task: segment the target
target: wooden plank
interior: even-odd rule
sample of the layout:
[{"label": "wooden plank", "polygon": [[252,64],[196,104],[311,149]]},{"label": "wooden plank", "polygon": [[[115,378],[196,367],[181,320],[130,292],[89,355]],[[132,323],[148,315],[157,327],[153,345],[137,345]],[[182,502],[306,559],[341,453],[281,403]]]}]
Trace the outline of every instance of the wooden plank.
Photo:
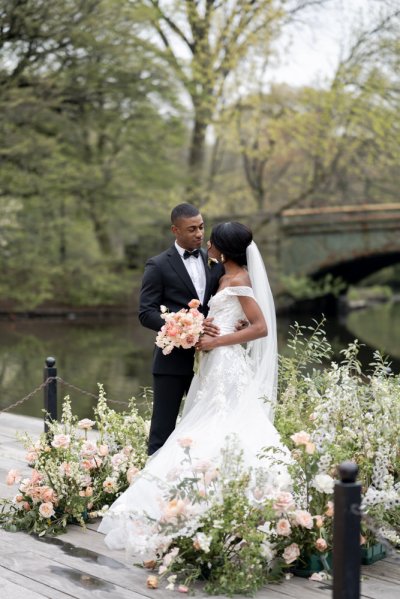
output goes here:
[{"label": "wooden plank", "polygon": [[52,599],[66,599],[70,596],[28,578],[22,575],[9,570],[1,566],[0,567],[0,586],[3,599],[41,599],[45,598]]},{"label": "wooden plank", "polygon": [[[80,561],[80,567],[75,568],[46,557],[35,552],[25,550],[1,556],[1,565],[8,570],[18,573],[26,578],[33,580],[76,599],[88,599],[118,597],[118,599],[142,599],[150,595],[135,592],[117,583],[111,583],[99,577],[89,574],[84,567],[87,563],[83,560]],[[126,577],[126,572],[120,577],[125,583]]]}]

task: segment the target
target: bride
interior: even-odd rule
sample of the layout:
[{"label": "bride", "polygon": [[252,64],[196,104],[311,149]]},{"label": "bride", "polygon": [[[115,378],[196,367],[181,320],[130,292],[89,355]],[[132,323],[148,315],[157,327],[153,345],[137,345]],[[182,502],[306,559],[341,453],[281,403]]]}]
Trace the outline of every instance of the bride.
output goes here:
[{"label": "bride", "polygon": [[[277,348],[275,311],[273,299],[263,261],[248,227],[234,221],[214,226],[208,245],[208,256],[224,264],[225,274],[221,277],[219,287],[209,304],[209,315],[220,330],[220,336],[214,337],[204,334],[195,348],[201,352],[199,372],[195,375],[187,396],[181,420],[162,448],[150,457],[142,472],[136,477],[131,485],[114,503],[106,513],[99,528],[99,532],[106,534],[106,543],[111,548],[128,550],[133,553],[146,553],[151,535],[144,522],[155,522],[161,517],[162,493],[182,464],[182,447],[189,447],[196,458],[217,465],[227,438],[234,436],[240,447],[245,468],[257,468],[261,466],[269,473],[269,484],[277,490],[286,490],[290,483],[285,465],[273,463],[266,457],[259,459],[260,450],[268,445],[283,451],[284,462],[289,460],[289,451],[281,445],[278,433],[273,425],[273,417],[277,386]],[[236,321],[247,318],[248,326],[238,331],[235,327]]]}]

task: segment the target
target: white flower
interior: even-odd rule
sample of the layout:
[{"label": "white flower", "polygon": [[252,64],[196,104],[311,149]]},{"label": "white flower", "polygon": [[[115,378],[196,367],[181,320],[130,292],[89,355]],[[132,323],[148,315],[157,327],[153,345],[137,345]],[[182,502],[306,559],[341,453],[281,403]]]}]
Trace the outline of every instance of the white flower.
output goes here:
[{"label": "white flower", "polygon": [[333,493],[334,487],[334,479],[327,474],[319,474],[315,476],[312,484],[316,489],[318,491],[322,493],[329,494]]},{"label": "white flower", "polygon": [[77,425],[78,427],[79,428],[85,430],[91,430],[92,428],[96,423],[96,422],[91,420],[87,418],[80,420]]},{"label": "white flower", "polygon": [[267,541],[263,541],[263,542],[260,546],[260,551],[262,556],[266,559],[267,563],[271,562],[274,558],[276,553],[272,545]]},{"label": "white flower", "polygon": [[195,536],[193,540],[193,545],[195,549],[205,551],[203,552],[208,553],[210,550],[210,545],[213,537],[205,535],[204,533],[198,532]]}]

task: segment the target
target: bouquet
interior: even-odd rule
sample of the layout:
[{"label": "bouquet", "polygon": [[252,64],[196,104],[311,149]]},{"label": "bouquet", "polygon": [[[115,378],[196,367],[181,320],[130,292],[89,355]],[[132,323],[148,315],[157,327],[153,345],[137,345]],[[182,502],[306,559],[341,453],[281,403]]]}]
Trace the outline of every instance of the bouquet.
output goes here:
[{"label": "bouquet", "polygon": [[169,312],[165,306],[161,306],[161,317],[165,322],[158,334],[156,339],[155,344],[162,349],[162,353],[166,355],[170,354],[174,348],[179,348],[188,349],[194,347],[203,331],[203,327],[204,315],[197,310],[201,302],[197,299],[193,299],[188,303],[189,309],[182,309],[177,312]]}]

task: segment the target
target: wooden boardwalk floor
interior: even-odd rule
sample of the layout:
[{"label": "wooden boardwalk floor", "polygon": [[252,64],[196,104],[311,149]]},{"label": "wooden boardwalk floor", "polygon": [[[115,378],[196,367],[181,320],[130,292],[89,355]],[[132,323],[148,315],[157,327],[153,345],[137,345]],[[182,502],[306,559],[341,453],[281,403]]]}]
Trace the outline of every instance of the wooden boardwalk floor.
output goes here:
[{"label": "wooden boardwalk floor", "polygon": [[[172,597],[178,595],[176,591],[168,591],[163,588],[152,590],[146,589],[147,570],[127,563],[124,552],[109,551],[105,545],[102,535],[96,532],[97,524],[93,522],[86,530],[72,525],[66,534],[53,538],[39,539],[24,533],[10,533],[0,530],[0,599],[65,599],[69,598],[84,599],[143,599],[149,597]],[[42,431],[42,422],[38,419],[7,414],[0,414],[0,497],[12,496],[16,490],[4,484],[5,475],[10,468],[24,469],[29,476],[29,469],[24,466],[23,457],[25,452],[15,438],[16,431],[29,431],[34,437]],[[363,568],[362,592],[361,597],[365,599],[400,599],[400,554],[394,554],[384,560]],[[314,582],[296,576],[279,584],[267,586],[255,595],[257,599],[301,599],[328,598],[332,596],[332,590],[329,584]],[[207,596],[200,585],[196,589],[196,597],[203,599]]]}]

